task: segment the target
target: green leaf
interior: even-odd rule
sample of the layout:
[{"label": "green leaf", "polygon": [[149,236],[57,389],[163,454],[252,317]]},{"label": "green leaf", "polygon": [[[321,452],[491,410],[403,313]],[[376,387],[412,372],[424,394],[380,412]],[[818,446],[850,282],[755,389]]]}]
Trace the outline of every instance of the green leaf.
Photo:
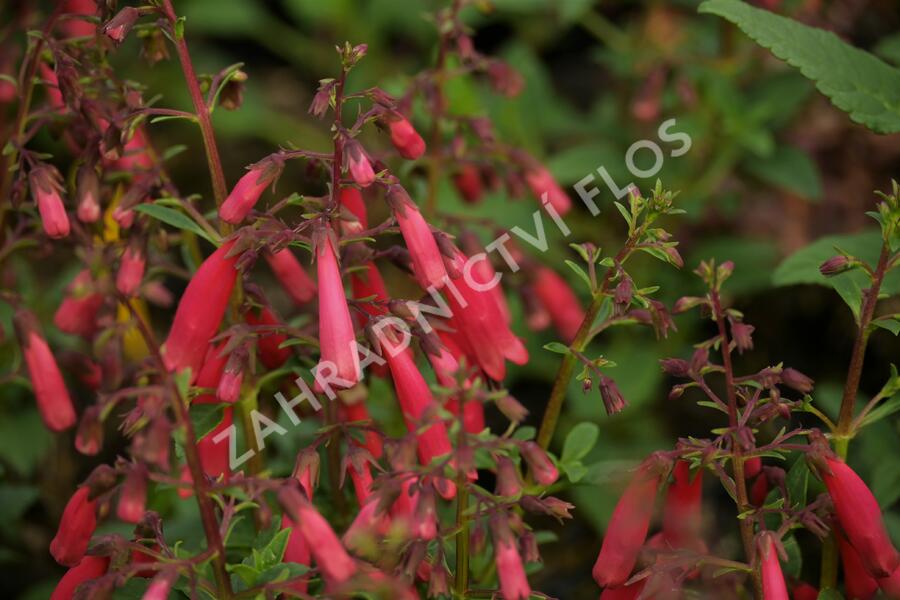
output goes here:
[{"label": "green leaf", "polygon": [[564,463],[561,466],[567,477],[572,483],[577,483],[587,474],[588,470],[580,461],[572,461],[574,462]]},{"label": "green leaf", "polygon": [[795,536],[791,534],[786,536],[782,540],[783,546],[788,557],[788,561],[783,567],[784,574],[792,578],[800,578],[802,567],[802,556],[800,548]]},{"label": "green leaf", "polygon": [[790,146],[780,146],[770,156],[762,157],[749,156],[744,166],[751,174],[763,181],[776,187],[790,191],[810,200],[820,200],[822,195],[822,185],[818,168],[808,154],[801,150]]},{"label": "green leaf", "polygon": [[805,506],[806,502],[809,474],[809,469],[803,456],[798,454],[798,455],[786,476],[786,485],[791,506]]},{"label": "green leaf", "polygon": [[599,429],[596,424],[588,422],[583,422],[574,426],[567,436],[565,440],[560,461],[564,464],[580,460],[589,453],[596,443],[599,436]]},{"label": "green leaf", "polygon": [[569,347],[559,342],[549,342],[543,346],[544,349],[555,353],[564,355],[569,353]]},{"label": "green leaf", "polygon": [[259,560],[256,565],[260,571],[265,571],[281,563],[290,537],[291,528],[280,529],[272,538],[257,554]]},{"label": "green leaf", "polygon": [[900,313],[888,315],[879,318],[872,321],[872,325],[878,327],[882,328],[894,334],[895,336],[900,335]]},{"label": "green leaf", "polygon": [[875,56],[845,43],[832,33],[807,26],[792,20],[752,6],[739,0],[706,0],[699,8],[699,12],[719,15],[735,24],[756,42],[771,51],[777,57],[798,68],[804,76],[816,82],[817,89],[830,99],[834,105],[848,113],[851,119],[877,132],[886,134],[900,132],[900,72]]},{"label": "green leaf", "polygon": [[8,525],[19,519],[34,502],[38,496],[39,492],[37,488],[29,485],[19,484],[2,484],[0,487],[0,524]]},{"label": "green leaf", "polygon": [[189,413],[193,426],[196,439],[202,438],[206,435],[222,422],[225,404],[217,403],[195,403],[190,406]]},{"label": "green leaf", "polygon": [[889,35],[881,40],[875,45],[874,52],[886,60],[891,62],[896,65],[900,65],[900,32]]},{"label": "green leaf", "polygon": [[214,244],[217,244],[219,240],[215,240],[198,224],[183,213],[161,205],[152,203],[144,203],[136,206],[136,210],[181,230],[187,230],[205,239]]}]

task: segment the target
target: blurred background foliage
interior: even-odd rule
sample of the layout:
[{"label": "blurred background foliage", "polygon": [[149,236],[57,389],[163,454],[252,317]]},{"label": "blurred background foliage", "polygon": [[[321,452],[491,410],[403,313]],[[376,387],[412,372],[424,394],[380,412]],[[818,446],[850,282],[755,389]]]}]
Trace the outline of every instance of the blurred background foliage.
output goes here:
[{"label": "blurred background foliage", "polygon": [[[755,328],[755,348],[738,359],[745,372],[784,362],[817,380],[816,400],[836,411],[855,329],[850,312],[834,291],[812,283],[780,287],[772,277],[782,259],[822,236],[861,232],[873,225],[864,214],[874,203],[873,189],[887,190],[900,171],[900,135],[878,136],[855,124],[818,94],[810,82],[760,48],[723,19],[696,14],[696,0],[492,0],[491,8],[466,10],[477,49],[506,59],[526,79],[523,93],[512,99],[494,95],[485,82],[461,77],[447,83],[451,114],[490,116],[503,140],[521,146],[543,160],[566,188],[603,165],[621,188],[631,181],[646,191],[654,181],[631,178],[623,163],[626,149],[640,138],[658,141],[657,126],[672,117],[694,143],[686,156],[669,157],[671,146],[660,142],[666,161],[658,176],[667,188],[680,191],[679,202],[688,215],[665,224],[680,242],[686,265],[679,273],[648,257],[636,259],[632,272],[639,286],[660,285],[659,297],[670,305],[678,296],[702,293],[700,282],[691,272],[701,259],[733,260],[737,268],[726,293]],[[198,72],[210,74],[239,61],[248,75],[243,105],[238,111],[216,110],[213,118],[229,184],[236,182],[244,166],[286,144],[322,151],[330,147],[329,129],[306,113],[318,80],[337,73],[336,43],[368,43],[368,56],[352,74],[350,88],[379,87],[400,94],[415,73],[434,64],[436,34],[428,13],[442,3],[411,0],[183,0],[175,6],[186,18],[186,33]],[[617,363],[611,371],[630,404],[622,414],[606,418],[598,393],[584,394],[573,381],[555,451],[576,422],[596,422],[600,433],[596,447],[582,461],[588,468],[570,492],[576,523],[562,527],[544,523],[560,542],[545,547],[545,567],[534,579],[534,587],[560,598],[586,598],[597,593],[589,574],[604,527],[621,486],[621,470],[654,449],[671,447],[680,435],[703,434],[720,424],[717,414],[695,406],[692,393],[671,401],[658,358],[691,355],[691,344],[711,335],[710,325],[693,314],[675,317],[679,331],[660,341],[648,330],[607,331],[591,349]],[[46,551],[68,493],[95,464],[113,459],[122,448],[113,431],[101,455],[87,459],[72,451],[73,431],[55,438],[47,433],[18,378],[6,377],[0,391],[0,591],[4,597],[45,598],[61,572]],[[848,41],[900,66],[900,9],[894,0],[788,0],[765,3],[806,23],[833,30]],[[895,543],[900,543],[900,468],[897,420],[888,419],[869,429],[851,451],[851,461],[870,482],[887,512]],[[566,242],[591,241],[614,254],[624,228],[603,185],[595,219],[581,205],[566,219],[574,234],[567,241],[551,231],[551,251],[540,258],[565,275],[584,300],[587,290],[562,261],[573,256]],[[527,332],[520,303],[512,298],[517,333],[527,338],[533,360],[507,377],[511,392],[531,410],[527,425],[537,426],[560,358],[542,348],[555,334]],[[161,95],[160,106],[188,109],[190,104],[177,61],[164,61],[152,67],[137,59],[141,42],[133,35],[112,58],[121,76],[145,84],[145,98]],[[67,256],[53,255],[41,264],[18,261],[11,276],[46,324],[50,322],[63,290],[79,267]],[[148,128],[155,147],[187,146],[167,164],[182,193],[210,194],[198,131],[176,120]],[[477,206],[463,204],[445,177],[437,204],[442,212],[486,217],[503,226],[533,230],[531,199],[512,200],[497,192]],[[868,395],[880,389],[900,351],[898,338],[880,330],[871,341],[861,390]],[[736,550],[732,503],[711,489],[707,501],[710,548],[726,556]],[[313,433],[308,424],[275,441],[265,460],[276,475],[289,470],[297,447]],[[180,502],[169,489],[156,499],[171,510],[165,529],[173,538],[198,526],[193,502]],[[369,389],[376,418],[396,421],[390,387],[376,380]],[[4,373],[16,370],[9,310],[2,306]],[[279,195],[306,189],[304,169],[291,166],[279,184]],[[79,342],[47,327],[53,347],[76,347]],[[51,133],[34,144],[57,147]],[[815,577],[817,562],[807,559],[809,577]]]}]

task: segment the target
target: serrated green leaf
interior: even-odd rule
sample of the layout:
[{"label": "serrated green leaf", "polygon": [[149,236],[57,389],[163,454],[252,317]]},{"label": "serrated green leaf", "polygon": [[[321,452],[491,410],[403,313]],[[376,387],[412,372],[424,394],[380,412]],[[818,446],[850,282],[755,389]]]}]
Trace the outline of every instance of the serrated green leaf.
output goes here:
[{"label": "serrated green leaf", "polygon": [[136,210],[181,230],[187,230],[215,244],[219,242],[213,239],[203,228],[194,221],[184,214],[180,212],[167,207],[152,203],[145,203],[135,206]]},{"label": "serrated green leaf", "polygon": [[845,43],[832,33],[811,27],[737,0],[707,0],[699,6],[699,12],[718,15],[734,23],[757,43],[771,51],[777,57],[798,68],[804,76],[816,82],[817,89],[832,101],[834,105],[848,113],[851,119],[877,132],[886,134],[900,132],[900,71],[868,53]]},{"label": "serrated green leaf", "polygon": [[560,461],[564,464],[580,460],[589,453],[596,443],[599,436],[599,429],[596,424],[588,422],[583,422],[575,425],[566,437]]},{"label": "serrated green leaf", "polygon": [[190,406],[189,411],[190,418],[192,422],[196,439],[202,438],[222,422],[225,404],[215,403],[195,403]]}]

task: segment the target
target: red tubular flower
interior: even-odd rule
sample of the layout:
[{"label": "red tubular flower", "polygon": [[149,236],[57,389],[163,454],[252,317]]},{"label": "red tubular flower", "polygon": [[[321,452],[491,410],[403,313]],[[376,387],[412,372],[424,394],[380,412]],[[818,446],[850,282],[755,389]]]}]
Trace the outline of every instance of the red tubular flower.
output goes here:
[{"label": "red tubular flower", "polygon": [[[260,334],[257,340],[257,347],[259,359],[266,368],[270,370],[276,369],[283,365],[289,358],[291,354],[291,348],[280,348],[281,344],[287,341],[287,334],[272,332]],[[283,325],[268,307],[262,306],[257,316],[254,310],[248,310],[244,317],[248,324],[258,326],[270,326]]]},{"label": "red tubular flower", "polygon": [[280,167],[273,161],[266,160],[251,166],[247,172],[239,180],[219,209],[219,218],[228,223],[235,224],[240,223],[255,205],[265,190],[277,175]]},{"label": "red tubular flower", "polygon": [[878,589],[879,585],[875,578],[870,575],[857,552],[848,540],[842,534],[837,534],[839,548],[843,570],[845,590],[849,600],[867,600],[873,597]]},{"label": "red tubular flower", "polygon": [[65,103],[63,97],[59,88],[59,84],[57,76],[53,68],[41,61],[38,66],[40,71],[41,77],[45,83],[45,89],[49,103],[56,111],[61,112],[65,110]]},{"label": "red tubular flower", "polygon": [[430,288],[439,289],[443,287],[448,276],[441,253],[430,227],[404,189],[398,185],[393,185],[388,192],[388,199],[413,263],[413,271],[417,281],[422,288],[426,290]]},{"label": "red tubular flower", "polygon": [[[372,421],[372,418],[364,401],[360,401],[352,404],[341,402],[340,407],[340,416],[342,420],[346,422],[367,421]],[[381,437],[374,431],[366,431],[364,435],[364,441],[362,445],[377,459],[381,457],[383,452],[383,447]]]},{"label": "red tubular flower", "polygon": [[367,156],[360,143],[355,140],[349,139],[344,146],[347,167],[352,178],[357,185],[364,188],[372,184],[375,180],[375,173]]},{"label": "red tubular flower", "polygon": [[164,358],[167,368],[171,371],[180,371],[186,368],[191,368],[195,379],[208,349],[209,342],[218,329],[228,304],[238,273],[235,267],[238,256],[227,256],[234,245],[234,241],[226,242],[204,261],[191,279],[178,305],[171,329],[164,347]]},{"label": "red tubular flower", "polygon": [[392,143],[402,157],[411,160],[415,160],[419,158],[424,154],[426,147],[425,142],[412,125],[406,118],[396,113],[394,113],[387,117],[387,125],[389,129]]},{"label": "red tubular flower", "polygon": [[757,475],[761,471],[762,463],[761,457],[756,456],[748,459],[744,463],[744,474],[746,479],[751,479]]},{"label": "red tubular flower", "polygon": [[775,545],[771,535],[765,534],[757,545],[758,557],[760,565],[764,600],[790,600]]},{"label": "red tubular flower", "polygon": [[750,501],[755,506],[761,506],[765,504],[765,500],[769,492],[770,487],[768,478],[765,473],[761,473],[756,479],[753,484],[750,491]]},{"label": "red tubular flower", "polygon": [[535,196],[540,200],[542,204],[550,204],[559,215],[564,215],[570,210],[572,205],[570,199],[556,181],[552,174],[544,166],[535,166],[525,172],[524,177],[527,184]]},{"label": "red tubular flower", "polygon": [[125,250],[121,258],[119,269],[117,273],[116,284],[117,290],[125,296],[133,296],[139,287],[144,275],[146,260],[141,248],[130,244]]},{"label": "red tubular flower", "polygon": [[14,322],[19,342],[30,377],[38,409],[46,426],[52,431],[59,432],[72,427],[76,421],[76,415],[69,394],[54,356],[41,333],[36,319],[33,314],[23,308],[15,313]]},{"label": "red tubular flower", "polygon": [[[288,540],[283,557],[283,561],[307,566],[311,565],[311,555],[310,548],[304,536],[300,533],[296,524],[291,520],[289,516],[285,515],[282,518],[282,529],[291,529],[291,533]],[[290,586],[293,590],[302,594],[306,594],[308,587],[308,582],[303,578]]]},{"label": "red tubular flower", "polygon": [[[525,364],[528,360],[528,352],[521,340],[512,333],[504,316],[496,294],[496,286],[486,291],[480,291],[467,284],[458,286],[459,295],[465,300],[465,306],[457,299],[455,293],[447,294],[447,301],[453,315],[450,325],[455,326],[457,333],[455,337],[464,353],[492,379],[499,381],[505,377],[505,359],[517,364]],[[479,286],[487,284],[473,268],[470,276]]]},{"label": "red tubular flower", "polygon": [[[96,29],[96,24],[79,18],[67,18],[59,24],[66,38],[94,36]],[[72,15],[96,16],[97,8],[95,0],[65,0],[64,11]]]},{"label": "red tubular flower", "polygon": [[453,182],[458,192],[465,202],[472,204],[480,202],[483,196],[483,186],[481,176],[477,167],[471,164],[464,164],[460,169],[453,177]]},{"label": "red tubular flower", "polygon": [[67,566],[73,566],[82,560],[88,547],[90,539],[96,527],[96,501],[89,499],[90,489],[86,486],[80,486],[69,500],[64,510],[57,533],[50,545],[50,552],[58,563]]},{"label": "red tubular flower", "polygon": [[109,563],[109,558],[105,557],[91,556],[85,556],[78,564],[72,567],[65,573],[56,586],[50,597],[50,600],[71,600],[75,597],[75,593],[82,584],[100,577],[106,574]]},{"label": "red tubular flower", "polygon": [[117,516],[122,522],[137,524],[144,516],[146,508],[147,484],[147,474],[144,468],[140,466],[133,466],[129,472],[122,486],[117,507]]},{"label": "red tubular flower", "polygon": [[67,293],[56,312],[54,316],[54,324],[63,332],[84,337],[88,339],[92,337],[97,329],[97,314],[104,301],[103,295],[94,291],[94,285],[90,272],[86,269],[78,273],[67,287]]},{"label": "red tubular flower", "polygon": [[122,156],[112,162],[111,167],[118,170],[131,172],[138,171],[147,171],[153,168],[155,162],[152,153],[147,135],[142,127],[138,127],[133,133],[130,139],[125,143]]},{"label": "red tubular flower", "polygon": [[542,304],[549,313],[554,326],[565,342],[570,342],[575,336],[585,316],[584,312],[578,299],[566,281],[553,270],[547,267],[541,266],[536,271],[533,284],[535,293]]},{"label": "red tubular flower", "polygon": [[310,277],[289,248],[285,248],[275,253],[265,253],[266,260],[282,286],[297,306],[301,306],[310,302],[316,296],[316,284]]},{"label": "red tubular flower", "polygon": [[626,582],[634,567],[647,534],[661,474],[661,470],[656,458],[652,457],[644,461],[618,501],[611,518],[599,554],[592,571],[593,578],[600,587],[620,586]]},{"label": "red tubular flower", "polygon": [[805,582],[801,582],[793,587],[791,592],[792,596],[792,600],[817,600],[819,594],[819,590],[813,586]]},{"label": "red tubular flower", "polygon": [[359,189],[352,187],[343,187],[340,191],[339,199],[341,206],[345,207],[357,221],[356,223],[346,222],[342,222],[342,232],[346,235],[352,235],[368,229],[367,209],[362,194]]},{"label": "red tubular flower", "polygon": [[[227,479],[230,472],[228,443],[224,441],[217,443],[213,441],[219,433],[228,429],[233,424],[233,410],[230,406],[224,408],[223,419],[220,424],[198,441],[198,449],[204,471],[209,477],[216,478],[223,476]],[[217,388],[225,368],[228,356],[221,356],[222,350],[227,343],[226,339],[216,346],[210,346],[195,383],[196,387],[207,388]],[[192,402],[199,404],[219,402],[214,394],[208,393],[197,396]]]},{"label": "red tubular flower", "polygon": [[38,209],[44,231],[50,238],[57,239],[68,237],[70,230],[70,224],[61,195],[61,186],[59,182],[59,176],[55,169],[48,167],[38,167],[29,172],[29,179],[32,196]]},{"label": "red tubular flower", "polygon": [[89,163],[85,163],[78,170],[76,179],[77,183],[77,193],[78,203],[76,213],[79,220],[85,223],[92,223],[98,221],[100,214],[100,206],[99,181],[96,169],[94,165]]},{"label": "red tubular flower", "polygon": [[881,590],[886,597],[895,600],[900,599],[900,568],[898,568],[891,576],[878,579],[878,584]]},{"label": "red tubular flower", "polygon": [[305,540],[327,584],[332,585],[342,583],[351,577],[356,572],[356,565],[328,523],[296,487],[285,486],[278,494],[279,501],[296,527]]},{"label": "red tubular flower", "polygon": [[698,470],[692,479],[690,471],[690,464],[684,460],[678,460],[673,471],[674,480],[668,488],[665,501],[663,515],[663,536],[667,544],[673,548],[679,548],[692,547],[692,543],[699,538],[701,525],[702,505],[702,470]]},{"label": "red tubular flower", "polygon": [[495,560],[499,580],[503,598],[507,600],[527,600],[531,594],[531,589],[526,576],[522,559],[507,523],[499,521],[504,517],[498,517],[492,524]]},{"label": "red tubular flower", "polygon": [[900,556],[890,540],[885,527],[880,508],[872,493],[860,477],[843,461],[835,457],[827,457],[826,461],[828,470],[823,469],[821,475],[833,502],[838,520],[849,541],[856,550],[866,568],[873,577],[881,578],[890,576],[900,565]]},{"label": "red tubular flower", "polygon": [[349,382],[351,386],[357,383],[360,377],[360,367],[356,344],[356,337],[351,319],[338,264],[330,226],[326,227],[315,234],[315,247],[319,288],[319,334],[322,363],[332,363],[336,369],[336,376]]},{"label": "red tubular flower", "polygon": [[160,572],[151,582],[142,596],[142,600],[167,600],[173,583],[178,576],[176,572]]},{"label": "red tubular flower", "polygon": [[409,431],[415,431],[419,429],[427,413],[434,423],[417,436],[417,452],[421,463],[426,466],[436,457],[448,454],[453,450],[444,423],[436,419],[437,404],[427,383],[416,366],[411,350],[405,348],[394,355],[389,352],[384,352],[394,383],[399,404]]}]

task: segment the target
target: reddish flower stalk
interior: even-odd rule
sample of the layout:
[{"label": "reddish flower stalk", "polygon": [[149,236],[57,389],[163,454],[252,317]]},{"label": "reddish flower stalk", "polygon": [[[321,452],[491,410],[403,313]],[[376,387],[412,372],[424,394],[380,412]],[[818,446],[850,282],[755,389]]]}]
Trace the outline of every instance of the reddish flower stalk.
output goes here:
[{"label": "reddish flower stalk", "polygon": [[654,503],[661,475],[660,465],[654,456],[644,461],[618,501],[608,526],[601,549],[592,571],[594,579],[600,587],[620,586],[627,581],[637,561],[638,555],[646,537],[653,511]]},{"label": "reddish flower stalk", "polygon": [[227,307],[238,273],[235,267],[239,255],[229,256],[235,241],[226,242],[204,261],[191,279],[179,303],[168,338],[164,347],[164,357],[167,368],[171,371],[180,371],[186,368],[191,368],[195,379],[208,349],[209,342],[218,329]]},{"label": "reddish flower stalk", "polygon": [[15,314],[14,321],[17,334],[32,384],[38,409],[45,424],[51,431],[59,432],[71,427],[77,422],[73,405],[61,373],[51,350],[42,335],[36,319],[32,313],[24,309],[20,309]]}]

